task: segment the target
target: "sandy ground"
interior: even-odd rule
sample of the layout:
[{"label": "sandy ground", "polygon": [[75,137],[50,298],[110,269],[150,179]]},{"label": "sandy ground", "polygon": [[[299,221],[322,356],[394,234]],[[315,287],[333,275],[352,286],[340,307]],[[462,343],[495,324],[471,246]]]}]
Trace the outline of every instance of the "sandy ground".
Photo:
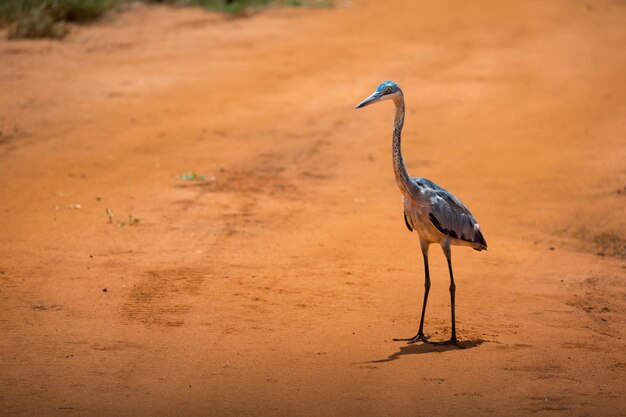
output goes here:
[{"label": "sandy ground", "polygon": [[[626,381],[626,5],[623,1],[427,2],[370,0],[323,10],[271,10],[249,18],[232,20],[191,9],[138,8],[95,25],[76,28],[66,41],[0,41],[0,414],[4,416],[422,416],[624,416]],[[432,179],[465,201],[479,221],[491,248],[488,253],[454,248],[459,336],[466,349],[391,341],[416,334],[423,288],[423,269],[417,236],[406,231],[391,165],[391,103],[355,111],[353,107],[385,79],[395,79],[405,90],[408,109],[403,148],[410,174]],[[449,337],[448,271],[440,249],[431,248],[432,286],[425,331],[436,341]],[[121,222],[134,215],[141,223],[122,227],[107,221],[107,207]],[[183,181],[176,177],[191,170],[205,176],[205,181]]]}]

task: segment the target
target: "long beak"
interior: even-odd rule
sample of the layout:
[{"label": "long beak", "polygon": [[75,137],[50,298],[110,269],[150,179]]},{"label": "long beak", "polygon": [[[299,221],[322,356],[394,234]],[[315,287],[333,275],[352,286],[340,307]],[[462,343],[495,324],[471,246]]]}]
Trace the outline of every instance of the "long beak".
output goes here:
[{"label": "long beak", "polygon": [[358,109],[364,107],[373,103],[378,100],[381,96],[377,91],[356,106],[355,109]]}]

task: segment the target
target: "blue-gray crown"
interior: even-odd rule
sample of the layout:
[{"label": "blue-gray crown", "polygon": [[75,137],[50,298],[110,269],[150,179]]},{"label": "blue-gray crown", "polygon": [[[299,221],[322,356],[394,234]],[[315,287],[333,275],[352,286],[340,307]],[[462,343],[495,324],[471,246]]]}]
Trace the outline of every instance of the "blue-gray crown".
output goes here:
[{"label": "blue-gray crown", "polygon": [[398,84],[393,81],[389,80],[383,82],[377,87],[376,92],[381,93],[385,92],[388,89],[392,90],[388,94],[394,93],[400,90]]}]

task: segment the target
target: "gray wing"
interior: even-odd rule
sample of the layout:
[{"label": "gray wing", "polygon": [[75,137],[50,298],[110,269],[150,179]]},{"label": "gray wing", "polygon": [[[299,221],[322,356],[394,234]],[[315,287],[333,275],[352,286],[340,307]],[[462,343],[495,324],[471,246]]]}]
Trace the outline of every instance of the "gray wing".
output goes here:
[{"label": "gray wing", "polygon": [[422,191],[422,195],[428,199],[429,218],[432,224],[442,233],[448,236],[468,242],[487,247],[487,244],[474,217],[464,204],[448,191],[426,179],[420,178],[413,179]]}]

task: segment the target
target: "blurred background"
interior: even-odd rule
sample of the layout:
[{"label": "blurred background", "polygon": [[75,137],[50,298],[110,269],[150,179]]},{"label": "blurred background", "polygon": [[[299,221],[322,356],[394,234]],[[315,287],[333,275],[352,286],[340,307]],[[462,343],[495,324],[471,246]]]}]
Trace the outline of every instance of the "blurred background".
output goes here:
[{"label": "blurred background", "polygon": [[[480,1],[248,1],[0,0],[0,332],[0,414],[9,416],[404,415],[424,414],[624,416],[626,295],[626,3],[620,0]],[[392,102],[353,110],[382,81],[391,79],[403,88],[407,109],[402,148],[409,173],[444,186],[472,210],[489,244],[488,253],[454,247],[458,336],[465,349],[423,343],[408,345],[391,340],[416,334],[423,295],[423,267],[418,237],[406,229],[391,160]],[[451,334],[447,263],[438,246],[430,249],[431,288],[424,330],[434,340],[445,340]]]}]

